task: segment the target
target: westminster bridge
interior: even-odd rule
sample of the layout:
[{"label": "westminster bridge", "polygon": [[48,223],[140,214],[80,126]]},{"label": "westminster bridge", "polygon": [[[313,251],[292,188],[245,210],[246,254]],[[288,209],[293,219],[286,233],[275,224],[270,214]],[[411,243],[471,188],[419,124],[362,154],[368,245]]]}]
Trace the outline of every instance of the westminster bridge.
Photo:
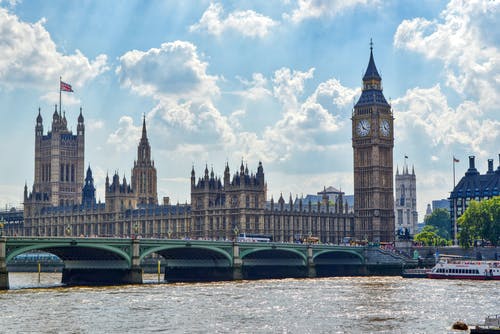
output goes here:
[{"label": "westminster bridge", "polygon": [[142,284],[142,263],[143,259],[154,254],[164,259],[164,276],[166,282],[185,281],[203,281],[298,277],[308,278],[334,276],[377,275],[399,275],[406,259],[392,252],[375,247],[357,247],[314,244],[272,243],[165,239],[93,238],[36,237],[2,237],[0,241],[0,289],[9,289],[7,265],[18,255],[39,251],[47,252],[55,255],[63,261],[62,283],[70,285],[115,284]]}]

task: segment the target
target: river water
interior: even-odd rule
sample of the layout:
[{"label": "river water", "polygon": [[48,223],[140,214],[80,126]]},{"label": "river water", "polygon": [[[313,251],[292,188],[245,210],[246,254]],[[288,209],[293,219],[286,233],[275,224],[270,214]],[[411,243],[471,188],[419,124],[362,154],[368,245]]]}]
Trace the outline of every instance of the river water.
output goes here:
[{"label": "river water", "polygon": [[483,322],[485,315],[500,313],[500,281],[486,281],[407,279],[396,277],[352,277],[309,279],[290,279],[208,283],[156,284],[156,275],[144,275],[146,284],[140,285],[102,287],[59,287],[60,274],[42,272],[40,284],[36,273],[9,273],[11,290],[0,292],[0,333],[7,333],[454,333],[450,329],[452,323],[458,319],[473,324]]}]

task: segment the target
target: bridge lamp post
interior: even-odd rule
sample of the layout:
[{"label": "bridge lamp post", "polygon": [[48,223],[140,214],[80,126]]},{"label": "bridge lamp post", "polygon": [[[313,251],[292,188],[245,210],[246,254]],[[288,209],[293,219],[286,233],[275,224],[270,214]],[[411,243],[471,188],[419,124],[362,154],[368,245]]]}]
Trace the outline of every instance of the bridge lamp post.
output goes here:
[{"label": "bridge lamp post", "polygon": [[237,241],[238,234],[239,230],[237,226],[235,226],[233,230],[235,235],[234,240]]},{"label": "bridge lamp post", "polygon": [[171,239],[172,232],[169,228],[167,232],[168,239]]},{"label": "bridge lamp post", "polygon": [[0,237],[4,236],[3,235],[4,223],[5,222],[3,218],[0,220]]},{"label": "bridge lamp post", "polygon": [[139,227],[137,223],[135,223],[133,227],[134,234],[134,238],[137,238],[137,235],[139,231]]},{"label": "bridge lamp post", "polygon": [[71,234],[71,226],[69,225],[68,224],[65,230],[67,236],[70,236]]}]

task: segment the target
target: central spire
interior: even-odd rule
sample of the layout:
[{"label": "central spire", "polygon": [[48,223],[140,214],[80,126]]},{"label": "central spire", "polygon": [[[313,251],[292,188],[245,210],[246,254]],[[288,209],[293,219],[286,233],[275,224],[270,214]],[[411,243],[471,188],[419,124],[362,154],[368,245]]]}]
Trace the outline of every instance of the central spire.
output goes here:
[{"label": "central spire", "polygon": [[146,140],[147,142],[147,133],[145,119],[145,113],[143,116],[142,136],[141,140]]},{"label": "central spire", "polygon": [[367,69],[363,78],[363,82],[369,81],[372,80],[376,80],[381,81],[381,78],[378,72],[374,61],[373,54],[373,43],[371,39],[370,40],[370,56],[369,63]]},{"label": "central spire", "polygon": [[378,105],[389,106],[382,92],[382,85],[381,83],[382,79],[378,72],[374,59],[373,54],[373,43],[370,39],[370,53],[369,62],[365,73],[363,77],[363,84],[361,96],[355,106],[355,107],[359,107],[371,105],[376,104]]}]

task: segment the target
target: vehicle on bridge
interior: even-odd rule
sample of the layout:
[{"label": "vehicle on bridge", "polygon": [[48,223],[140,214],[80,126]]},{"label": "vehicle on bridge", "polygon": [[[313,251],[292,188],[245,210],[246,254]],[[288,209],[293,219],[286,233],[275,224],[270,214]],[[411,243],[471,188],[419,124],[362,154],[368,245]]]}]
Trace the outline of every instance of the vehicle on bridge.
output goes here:
[{"label": "vehicle on bridge", "polygon": [[260,234],[253,234],[241,233],[237,239],[238,242],[265,242],[267,243],[272,241],[272,235]]}]

